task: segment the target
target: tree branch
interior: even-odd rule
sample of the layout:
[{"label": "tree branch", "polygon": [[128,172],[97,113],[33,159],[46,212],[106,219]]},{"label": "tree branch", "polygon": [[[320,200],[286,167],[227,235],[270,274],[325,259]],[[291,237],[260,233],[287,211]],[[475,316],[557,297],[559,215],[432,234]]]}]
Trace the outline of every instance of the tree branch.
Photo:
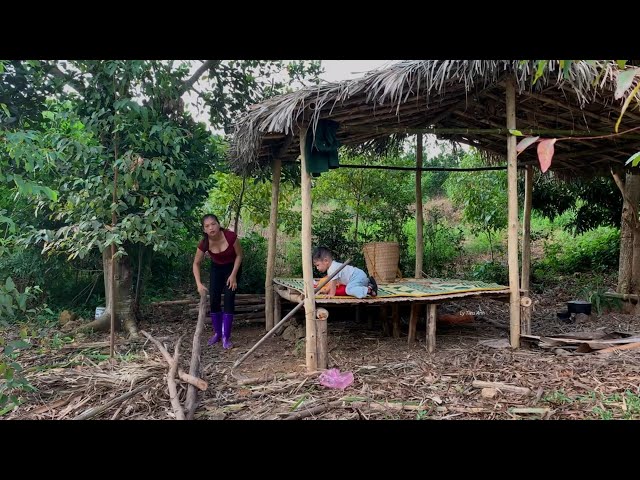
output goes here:
[{"label": "tree branch", "polygon": [[40,64],[46,74],[49,74],[53,77],[64,81],[65,84],[69,86],[75,90],[79,93],[84,94],[85,88],[82,82],[76,79],[71,75],[67,73],[62,72],[55,63],[49,63],[41,61]]},{"label": "tree branch", "polygon": [[611,172],[612,176],[617,186],[621,193],[624,200],[632,211],[633,222],[632,227],[636,234],[640,232],[640,223],[638,217],[638,212],[636,207],[630,199],[626,190],[624,182],[618,173],[612,167]]},{"label": "tree branch", "polygon": [[207,60],[203,62],[203,63],[190,78],[184,81],[181,89],[181,93],[183,94],[190,90],[202,75],[206,71],[217,61],[211,60]]}]

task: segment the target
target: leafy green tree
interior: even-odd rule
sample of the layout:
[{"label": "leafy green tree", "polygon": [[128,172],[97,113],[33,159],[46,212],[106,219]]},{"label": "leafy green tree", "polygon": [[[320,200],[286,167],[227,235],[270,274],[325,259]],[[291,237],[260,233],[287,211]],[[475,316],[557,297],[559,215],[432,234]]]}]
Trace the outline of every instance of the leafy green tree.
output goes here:
[{"label": "leafy green tree", "polygon": [[[475,172],[462,172],[450,176],[445,183],[445,188],[453,204],[463,209],[463,220],[471,227],[474,232],[483,232],[488,236],[493,262],[493,237],[495,233],[507,225],[507,212],[504,206],[507,204],[507,171],[477,171]],[[474,150],[462,157],[461,167],[470,168],[483,166],[483,163]]]},{"label": "leafy green tree", "polygon": [[[198,95],[209,110],[213,128],[228,128],[234,117],[249,103],[257,100],[269,86],[272,92],[277,82],[269,82],[269,76],[282,69],[282,62],[258,61],[204,61],[194,72],[191,62],[155,61],[20,62],[9,74],[2,77],[3,86],[23,76],[35,93],[25,102],[43,115],[43,121],[37,122],[37,114],[32,115],[11,132],[6,132],[0,167],[10,165],[12,169],[0,168],[3,178],[17,194],[39,196],[33,211],[55,223],[47,228],[39,228],[38,221],[22,228],[28,233],[26,240],[42,244],[45,252],[65,252],[70,259],[83,257],[95,248],[103,252],[106,285],[111,245],[117,246],[117,316],[131,334],[136,334],[130,256],[142,246],[148,251],[171,255],[177,252],[177,235],[185,230],[201,230],[193,223],[191,212],[203,203],[215,181],[211,175],[221,163],[222,139],[211,135],[204,124],[196,123],[184,107],[183,94],[193,90],[206,72],[210,88]],[[90,327],[107,328],[112,305],[108,299],[107,312]],[[41,106],[40,82],[47,86],[51,100]],[[10,114],[12,105],[20,105],[17,87],[6,103]]]},{"label": "leafy green tree", "polygon": [[547,175],[539,175],[535,182],[532,199],[532,207],[547,217],[552,219],[570,210],[575,210],[576,214],[574,220],[566,226],[578,234],[606,225],[615,226],[620,226],[620,213],[622,209],[622,197],[612,178],[603,177],[588,179],[577,178],[570,182],[560,182]]}]

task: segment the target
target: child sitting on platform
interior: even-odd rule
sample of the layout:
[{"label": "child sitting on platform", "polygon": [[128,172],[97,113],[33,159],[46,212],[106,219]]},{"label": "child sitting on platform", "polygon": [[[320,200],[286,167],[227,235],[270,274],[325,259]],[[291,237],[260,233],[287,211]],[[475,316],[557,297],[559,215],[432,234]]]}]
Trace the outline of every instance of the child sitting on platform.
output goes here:
[{"label": "child sitting on platform", "polygon": [[[368,295],[373,297],[377,296],[378,288],[375,279],[371,276],[367,276],[364,271],[351,265],[346,265],[324,288],[328,287],[327,297],[335,296],[338,283],[346,284],[346,294],[359,298],[364,298]],[[343,264],[334,260],[332,251],[325,247],[319,247],[314,250],[312,258],[314,266],[322,273],[326,272],[329,277],[340,268]]]}]

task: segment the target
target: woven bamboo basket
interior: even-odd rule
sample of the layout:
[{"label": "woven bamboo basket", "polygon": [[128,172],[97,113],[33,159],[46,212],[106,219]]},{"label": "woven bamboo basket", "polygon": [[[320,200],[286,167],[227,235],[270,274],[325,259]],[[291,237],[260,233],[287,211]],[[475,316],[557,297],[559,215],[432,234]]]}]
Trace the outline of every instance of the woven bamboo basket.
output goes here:
[{"label": "woven bamboo basket", "polygon": [[395,281],[398,270],[399,258],[399,244],[396,242],[372,242],[363,245],[363,251],[368,272],[375,278],[376,282],[389,283]]}]

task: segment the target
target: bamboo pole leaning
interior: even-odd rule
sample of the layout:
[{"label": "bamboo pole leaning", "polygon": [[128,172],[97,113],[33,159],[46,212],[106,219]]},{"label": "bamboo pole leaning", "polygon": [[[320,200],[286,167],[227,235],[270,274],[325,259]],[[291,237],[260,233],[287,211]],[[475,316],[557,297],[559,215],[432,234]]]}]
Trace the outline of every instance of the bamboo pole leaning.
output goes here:
[{"label": "bamboo pole leaning", "polygon": [[[233,370],[241,364],[267,339],[282,325],[294,315],[304,304],[304,295],[302,295],[298,304],[281,320],[258,341],[250,350],[234,363],[231,369],[231,372],[233,376]],[[326,283],[332,279],[345,267],[351,262],[351,259],[347,259],[339,269],[330,276],[324,284],[317,286],[313,292],[314,294],[320,291],[320,290]]]}]

